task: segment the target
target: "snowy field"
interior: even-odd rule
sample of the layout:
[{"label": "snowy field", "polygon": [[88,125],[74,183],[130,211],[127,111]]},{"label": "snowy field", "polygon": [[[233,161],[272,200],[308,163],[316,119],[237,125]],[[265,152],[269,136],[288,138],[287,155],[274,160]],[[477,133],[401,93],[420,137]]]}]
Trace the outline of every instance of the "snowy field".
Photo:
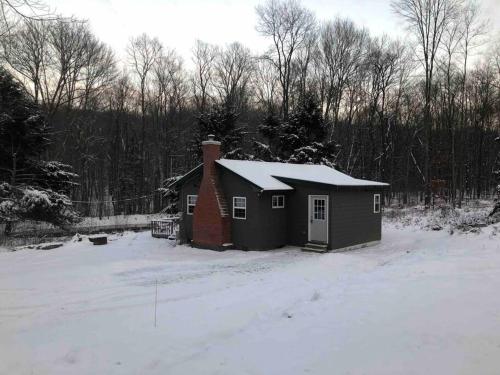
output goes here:
[{"label": "snowy field", "polygon": [[[484,228],[480,234],[450,234],[446,231],[421,231],[414,226],[400,227],[392,223],[385,225],[383,242],[377,246],[344,253],[314,254],[290,248],[267,252],[214,252],[181,247],[169,247],[166,240],[151,238],[149,232],[131,233],[116,237],[106,246],[94,246],[85,241],[72,243],[50,251],[25,250],[0,254],[0,374],[264,374],[498,374],[500,367],[500,242],[495,227]],[[153,324],[156,280],[158,284],[157,327]]]}]

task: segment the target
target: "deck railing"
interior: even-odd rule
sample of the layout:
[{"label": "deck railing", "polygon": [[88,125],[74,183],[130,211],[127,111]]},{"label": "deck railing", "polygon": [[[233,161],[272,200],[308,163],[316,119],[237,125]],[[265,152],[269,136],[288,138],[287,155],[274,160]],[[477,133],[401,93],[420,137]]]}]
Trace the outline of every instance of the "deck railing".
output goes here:
[{"label": "deck railing", "polygon": [[180,218],[177,216],[171,216],[173,217],[168,217],[160,219],[152,220],[151,223],[151,235],[156,238],[166,238],[175,239],[179,226],[179,222]]}]

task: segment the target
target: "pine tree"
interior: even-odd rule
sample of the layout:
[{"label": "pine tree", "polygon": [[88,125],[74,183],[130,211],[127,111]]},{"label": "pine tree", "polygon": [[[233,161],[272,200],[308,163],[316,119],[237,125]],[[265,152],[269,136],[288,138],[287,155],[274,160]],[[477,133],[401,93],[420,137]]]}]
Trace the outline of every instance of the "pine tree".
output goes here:
[{"label": "pine tree", "polygon": [[326,142],[327,131],[318,102],[313,94],[307,93],[298,101],[297,105],[290,114],[288,121],[282,120],[275,116],[271,115],[267,116],[259,127],[259,131],[264,138],[268,141],[268,145],[258,142],[254,142],[254,148],[257,158],[264,160],[270,160],[297,163],[325,164],[330,166],[334,166],[338,147],[334,142]]},{"label": "pine tree", "polygon": [[54,161],[45,161],[40,158],[49,145],[49,129],[42,113],[23,88],[6,70],[0,67],[0,182],[0,222],[6,223],[5,232],[9,235],[13,223],[23,220],[45,221],[59,226],[76,222],[78,217],[67,194],[74,185],[76,176],[68,165]]},{"label": "pine tree", "polygon": [[243,159],[247,157],[243,150],[244,127],[236,127],[238,115],[233,108],[224,104],[215,104],[206,111],[199,114],[197,118],[198,122],[198,130],[191,147],[201,160],[202,151],[201,146],[201,142],[207,139],[209,134],[213,134],[216,140],[221,141],[221,151],[224,157],[234,159]]}]

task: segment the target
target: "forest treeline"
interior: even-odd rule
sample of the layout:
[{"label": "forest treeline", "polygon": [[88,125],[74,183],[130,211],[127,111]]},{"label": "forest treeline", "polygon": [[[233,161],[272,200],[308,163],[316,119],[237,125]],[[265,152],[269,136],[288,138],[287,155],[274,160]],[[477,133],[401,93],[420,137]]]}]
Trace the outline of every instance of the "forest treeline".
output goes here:
[{"label": "forest treeline", "polygon": [[411,196],[431,204],[433,194],[443,195],[454,207],[469,198],[489,197],[494,191],[497,148],[495,143],[500,120],[500,48],[497,39],[488,34],[488,24],[483,20],[477,2],[455,0],[394,0],[391,8],[408,27],[408,38],[402,39],[370,35],[369,31],[345,18],[319,21],[311,11],[296,0],[269,0],[256,8],[257,20],[256,31],[270,42],[266,54],[257,55],[239,42],[217,47],[199,40],[193,44],[191,61],[186,61],[175,51],[152,36],[142,34],[131,39],[122,60],[117,59],[114,51],[93,34],[86,21],[53,17],[24,17],[0,34],[2,64],[22,82],[35,103],[41,108],[51,129],[51,144],[45,151],[45,158],[71,165],[79,178],[70,196],[83,215],[159,212],[167,203],[160,189],[171,178],[187,172],[201,161],[196,144],[209,132],[216,133],[229,157],[302,162],[320,162],[332,165],[355,177],[384,181],[391,184],[386,200],[406,204]]}]

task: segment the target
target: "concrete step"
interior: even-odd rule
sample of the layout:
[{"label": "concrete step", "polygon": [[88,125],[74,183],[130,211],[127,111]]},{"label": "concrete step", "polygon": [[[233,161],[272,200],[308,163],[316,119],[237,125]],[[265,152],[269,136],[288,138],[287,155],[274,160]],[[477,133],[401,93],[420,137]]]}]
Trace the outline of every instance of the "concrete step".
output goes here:
[{"label": "concrete step", "polygon": [[316,252],[320,253],[324,253],[329,251],[327,248],[327,244],[311,243],[307,243],[300,249],[303,251]]}]

